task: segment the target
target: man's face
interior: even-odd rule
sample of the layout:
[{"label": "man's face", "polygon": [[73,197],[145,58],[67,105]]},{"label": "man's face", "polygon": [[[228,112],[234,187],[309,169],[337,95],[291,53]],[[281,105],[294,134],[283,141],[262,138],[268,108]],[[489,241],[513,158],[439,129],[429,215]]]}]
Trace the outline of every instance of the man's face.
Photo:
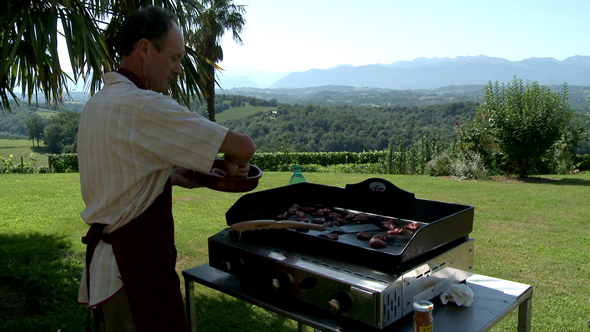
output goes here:
[{"label": "man's face", "polygon": [[183,35],[177,25],[173,24],[166,36],[162,47],[159,52],[151,42],[147,49],[146,60],[144,70],[144,75],[146,87],[150,90],[167,94],[170,81],[174,79],[176,75],[180,74],[181,70],[180,59],[185,55]]}]

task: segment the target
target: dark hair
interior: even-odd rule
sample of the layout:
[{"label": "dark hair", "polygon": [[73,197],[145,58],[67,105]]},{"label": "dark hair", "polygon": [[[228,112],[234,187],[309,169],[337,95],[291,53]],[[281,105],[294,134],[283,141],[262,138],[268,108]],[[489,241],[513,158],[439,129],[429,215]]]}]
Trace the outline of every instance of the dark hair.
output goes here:
[{"label": "dark hair", "polygon": [[141,39],[145,38],[152,42],[158,51],[161,51],[165,37],[173,23],[177,21],[177,16],[172,12],[163,8],[155,6],[150,6],[134,12],[127,17],[121,28],[119,43],[119,53],[125,56],[129,55],[133,52],[135,44]]}]

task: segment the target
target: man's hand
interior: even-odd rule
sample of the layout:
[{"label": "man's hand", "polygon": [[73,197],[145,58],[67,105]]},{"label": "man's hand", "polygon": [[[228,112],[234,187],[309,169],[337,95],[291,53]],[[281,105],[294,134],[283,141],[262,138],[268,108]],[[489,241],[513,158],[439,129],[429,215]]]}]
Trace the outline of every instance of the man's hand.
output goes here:
[{"label": "man's hand", "polygon": [[248,176],[250,165],[248,162],[244,165],[240,165],[233,160],[231,156],[225,154],[224,159],[224,165],[225,169],[227,172],[229,177],[239,177],[244,178]]},{"label": "man's hand", "polygon": [[203,186],[199,184],[194,180],[196,180],[195,173],[197,173],[193,170],[191,170],[181,167],[175,167],[172,171],[170,177],[172,185],[177,185],[189,189],[201,187]]},{"label": "man's hand", "polygon": [[247,177],[248,175],[250,165],[249,162],[255,152],[255,147],[254,143],[250,137],[246,135],[236,133],[230,130],[227,134],[220,148],[220,152],[224,153],[224,163],[225,169],[230,177]]}]

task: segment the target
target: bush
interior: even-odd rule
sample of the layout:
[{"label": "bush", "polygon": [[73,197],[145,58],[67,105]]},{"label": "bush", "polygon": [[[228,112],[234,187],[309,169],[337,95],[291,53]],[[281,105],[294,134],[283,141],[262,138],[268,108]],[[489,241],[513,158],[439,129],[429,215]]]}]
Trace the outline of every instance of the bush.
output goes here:
[{"label": "bush", "polygon": [[590,154],[586,154],[584,155],[575,155],[574,160],[574,164],[577,168],[577,170],[582,171],[590,170]]},{"label": "bush", "polygon": [[25,158],[21,157],[19,161],[14,158],[14,155],[10,154],[8,158],[4,158],[0,155],[0,174],[15,173],[22,173],[27,174],[38,173],[42,173],[45,171],[44,167],[37,167],[36,164],[37,157],[33,152],[28,156],[29,160],[28,162],[24,162]]},{"label": "bush", "polygon": [[486,179],[488,175],[488,172],[484,165],[484,161],[481,155],[477,153],[472,151],[468,151],[467,153],[454,160],[451,164],[453,170],[453,174],[461,180],[468,179]]},{"label": "bush", "polygon": [[427,163],[425,171],[427,175],[434,176],[448,176],[453,175],[454,170],[453,170],[451,157],[449,152],[445,151],[444,153],[435,157],[429,162]]},{"label": "bush", "polygon": [[78,163],[78,158],[76,153],[70,153],[68,154],[54,154],[48,155],[49,159],[49,167],[53,173],[72,173],[79,172]]}]

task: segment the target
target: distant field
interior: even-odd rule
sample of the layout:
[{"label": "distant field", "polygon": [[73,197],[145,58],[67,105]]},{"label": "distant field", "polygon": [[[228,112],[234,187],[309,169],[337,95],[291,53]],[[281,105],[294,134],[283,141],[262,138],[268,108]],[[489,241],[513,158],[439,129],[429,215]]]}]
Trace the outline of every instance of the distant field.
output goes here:
[{"label": "distant field", "polygon": [[219,123],[223,123],[224,121],[231,120],[254,114],[263,112],[268,111],[276,111],[278,107],[274,107],[252,106],[248,104],[242,107],[231,108],[222,112],[223,113],[216,114],[216,121]]},{"label": "distant field", "polygon": [[47,109],[42,108],[38,108],[37,110],[37,114],[42,117],[45,118],[50,118],[59,113],[58,111],[55,111]]},{"label": "distant field", "polygon": [[[30,161],[29,157],[32,152],[33,154],[32,146],[32,142],[28,140],[18,140],[0,139],[0,154],[3,158],[8,159],[11,154],[13,155],[15,160],[20,164],[20,157],[23,156],[24,158],[24,162],[26,163]],[[39,166],[48,166],[48,161],[47,156],[41,154],[35,153],[37,158],[36,165]]]}]

